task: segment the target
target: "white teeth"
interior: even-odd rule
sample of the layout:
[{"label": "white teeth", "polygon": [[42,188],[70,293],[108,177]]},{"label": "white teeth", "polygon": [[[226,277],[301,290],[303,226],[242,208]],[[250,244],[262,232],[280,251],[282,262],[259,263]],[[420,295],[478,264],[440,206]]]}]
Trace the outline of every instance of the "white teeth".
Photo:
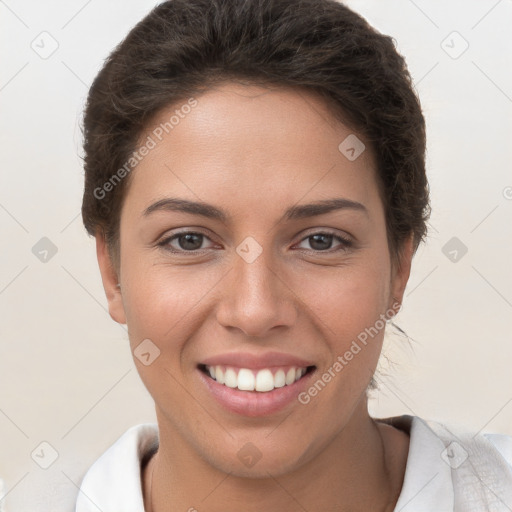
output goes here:
[{"label": "white teeth", "polygon": [[273,390],[275,386],[274,383],[274,378],[271,371],[267,369],[263,369],[265,370],[260,370],[257,374],[256,379],[255,390],[260,392],[264,392]]},{"label": "white teeth", "polygon": [[240,369],[238,375],[238,389],[243,390],[249,391],[253,391],[255,387],[255,379],[254,375],[251,370],[245,369]]},{"label": "white teeth", "polygon": [[280,369],[281,370],[278,370],[274,376],[274,385],[277,389],[278,388],[285,386],[286,382],[285,381],[285,375],[284,371]]},{"label": "white teeth", "polygon": [[285,373],[285,369],[278,369],[274,375],[270,369],[263,369],[256,371],[243,368],[238,370],[238,375],[235,368],[219,366],[207,366],[206,368],[210,376],[219,383],[231,388],[237,388],[244,391],[269,392],[276,388],[280,388],[286,385],[290,385],[299,380],[306,372],[306,368],[298,368],[292,367]]},{"label": "white teeth", "polygon": [[238,383],[237,381],[237,377],[236,373],[232,368],[228,368],[225,372],[224,377],[224,384],[229,387],[232,388],[236,388]]},{"label": "white teeth", "polygon": [[292,384],[295,380],[296,371],[295,368],[290,368],[287,373],[286,376],[285,381],[286,385],[288,385]]},{"label": "white teeth", "polygon": [[220,383],[223,384],[224,384],[225,380],[224,379],[224,372],[223,372],[221,367],[220,366],[216,366],[215,371],[215,380]]}]

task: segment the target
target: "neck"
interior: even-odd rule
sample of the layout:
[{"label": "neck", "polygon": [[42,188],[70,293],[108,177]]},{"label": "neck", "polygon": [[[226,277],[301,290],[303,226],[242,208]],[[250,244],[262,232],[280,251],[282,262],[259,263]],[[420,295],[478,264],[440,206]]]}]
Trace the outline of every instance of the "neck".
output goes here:
[{"label": "neck", "polygon": [[243,510],[250,512],[265,510],[271,512],[295,511],[299,509],[352,511],[359,510],[392,511],[394,507],[402,484],[407,452],[403,437],[393,428],[377,423],[368,416],[365,400],[364,407],[358,408],[347,425],[319,451],[315,457],[293,471],[283,474],[269,474],[266,478],[250,478],[221,471],[207,463],[186,440],[159,418],[160,436],[159,450],[149,463],[144,474],[145,504],[149,512],[168,511],[171,503],[174,510],[220,512]]}]

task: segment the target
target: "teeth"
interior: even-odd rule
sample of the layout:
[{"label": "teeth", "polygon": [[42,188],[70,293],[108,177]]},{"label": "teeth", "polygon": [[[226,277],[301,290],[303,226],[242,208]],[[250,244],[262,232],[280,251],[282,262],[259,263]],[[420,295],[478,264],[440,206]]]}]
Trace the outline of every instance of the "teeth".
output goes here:
[{"label": "teeth", "polygon": [[261,392],[265,392],[273,390],[275,386],[274,382],[274,378],[270,370],[266,369],[258,371],[256,378],[255,390]]},{"label": "teeth", "polygon": [[287,373],[286,376],[285,381],[286,385],[289,385],[295,382],[295,378],[296,372],[295,368],[290,368]]},{"label": "teeth", "polygon": [[232,368],[228,368],[225,373],[224,376],[224,384],[227,386],[231,388],[236,388],[237,386],[237,377],[236,373]]},{"label": "teeth", "polygon": [[225,380],[224,376],[224,372],[223,372],[221,367],[219,366],[218,365],[215,369],[215,380],[220,383],[223,384],[224,384]]},{"label": "teeth", "polygon": [[251,370],[245,369],[240,369],[238,376],[238,389],[242,390],[251,391],[255,390],[255,379],[254,375]]},{"label": "teeth", "polygon": [[279,369],[273,374],[270,369],[263,369],[256,371],[243,368],[239,369],[237,375],[237,369],[230,367],[216,366],[206,367],[210,376],[219,383],[231,388],[237,388],[244,391],[269,392],[276,388],[280,388],[286,385],[290,385],[299,380],[306,372],[306,368],[298,368],[292,367],[287,370]]},{"label": "teeth", "polygon": [[284,371],[280,369],[281,370],[278,370],[274,376],[274,384],[275,388],[279,388],[285,386],[286,382],[285,381],[285,375]]}]

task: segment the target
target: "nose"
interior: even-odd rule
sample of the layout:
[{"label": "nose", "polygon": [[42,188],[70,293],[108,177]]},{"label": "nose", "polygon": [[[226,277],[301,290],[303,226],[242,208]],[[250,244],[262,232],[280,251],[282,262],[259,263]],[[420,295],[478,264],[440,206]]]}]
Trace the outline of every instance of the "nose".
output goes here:
[{"label": "nose", "polygon": [[254,261],[250,262],[236,254],[234,260],[234,268],[228,273],[220,302],[217,309],[217,322],[229,330],[237,329],[242,332],[248,337],[262,338],[270,336],[272,329],[291,327],[297,319],[297,297],[293,290],[293,286],[288,283],[284,270],[272,257],[270,249],[264,249]]}]

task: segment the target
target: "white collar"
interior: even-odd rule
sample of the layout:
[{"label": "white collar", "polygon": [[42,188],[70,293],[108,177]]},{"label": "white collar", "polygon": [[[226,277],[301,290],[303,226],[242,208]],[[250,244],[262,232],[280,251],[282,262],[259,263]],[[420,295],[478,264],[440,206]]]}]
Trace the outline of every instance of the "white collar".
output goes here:
[{"label": "white collar", "polygon": [[454,512],[454,493],[450,466],[442,459],[441,454],[445,450],[445,446],[441,440],[420,417],[406,415],[396,417],[379,420],[385,422],[409,433],[410,441],[408,456],[402,490],[395,507],[395,512],[430,512],[434,510],[438,512]]},{"label": "white collar", "polygon": [[81,484],[77,499],[75,512],[144,512],[141,479],[141,464],[143,457],[158,445],[158,429],[156,424],[142,424],[130,428],[105,452],[94,463],[89,469]]}]

